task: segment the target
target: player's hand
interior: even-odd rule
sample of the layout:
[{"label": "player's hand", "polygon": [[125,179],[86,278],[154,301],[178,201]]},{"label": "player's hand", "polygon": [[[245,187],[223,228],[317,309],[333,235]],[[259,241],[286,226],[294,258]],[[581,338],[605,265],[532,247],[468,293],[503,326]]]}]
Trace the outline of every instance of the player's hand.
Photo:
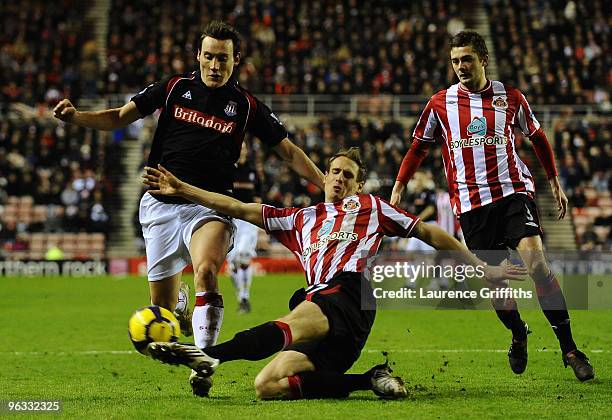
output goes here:
[{"label": "player's hand", "polygon": [[396,181],[393,188],[391,196],[390,201],[391,204],[397,206],[400,204],[403,193],[405,189],[406,185],[398,181]]},{"label": "player's hand", "polygon": [[498,266],[485,266],[484,271],[485,279],[493,283],[500,282],[506,280],[515,280],[524,281],[525,277],[528,273],[527,268],[523,266],[519,266],[512,264],[507,260],[505,260]]},{"label": "player's hand", "polygon": [[568,200],[559,182],[558,177],[554,177],[549,179],[553,195],[557,204],[558,210],[558,219],[560,220],[564,218],[567,211]]},{"label": "player's hand", "polygon": [[146,166],[144,167],[143,184],[149,188],[148,192],[152,194],[167,195],[177,195],[181,186],[181,181],[162,166],[158,164],[158,169]]},{"label": "player's hand", "polygon": [[64,99],[58,103],[53,110],[54,117],[67,122],[71,122],[76,114],[76,109],[72,103],[68,99]]}]

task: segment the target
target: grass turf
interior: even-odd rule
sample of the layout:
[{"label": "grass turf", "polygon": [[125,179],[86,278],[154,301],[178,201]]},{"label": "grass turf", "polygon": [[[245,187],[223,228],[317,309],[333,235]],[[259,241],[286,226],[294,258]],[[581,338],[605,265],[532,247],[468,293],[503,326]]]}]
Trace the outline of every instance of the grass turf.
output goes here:
[{"label": "grass turf", "polygon": [[[141,418],[145,416],[227,418],[362,418],[366,417],[399,418],[498,418],[535,416],[542,418],[612,417],[611,336],[612,310],[571,311],[575,338],[595,366],[597,378],[589,383],[578,383],[570,369],[564,369],[554,336],[541,312],[532,310],[522,313],[533,331],[529,338],[530,359],[527,371],[519,377],[510,372],[505,352],[510,336],[491,311],[380,310],[365,351],[350,372],[361,372],[384,360],[380,351],[388,351],[396,373],[405,379],[410,396],[404,401],[380,401],[371,392],[356,392],[348,400],[286,401],[256,401],[252,385],[254,377],[267,361],[227,363],[217,371],[210,399],[202,399],[192,396],[187,382],[188,370],[156,363],[134,352],[127,336],[127,320],[135,309],[148,303],[148,285],[142,278],[6,278],[0,278],[0,304],[3,322],[0,379],[0,400],[59,400],[63,402],[62,416],[96,418]],[[238,316],[231,286],[227,278],[222,279],[226,308],[221,340],[229,339],[236,332],[285,314],[290,293],[303,284],[302,275],[270,276],[255,278],[252,291],[253,313]]]}]

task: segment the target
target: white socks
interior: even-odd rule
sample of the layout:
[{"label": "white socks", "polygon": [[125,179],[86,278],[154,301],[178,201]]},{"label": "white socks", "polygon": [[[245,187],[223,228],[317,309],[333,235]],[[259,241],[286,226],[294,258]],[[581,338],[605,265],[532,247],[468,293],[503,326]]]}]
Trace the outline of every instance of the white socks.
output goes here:
[{"label": "white socks", "polygon": [[252,269],[250,265],[246,269],[238,268],[236,272],[232,272],[231,275],[232,280],[237,293],[238,302],[244,299],[249,300],[250,296],[250,289],[252,282]]},{"label": "white socks", "polygon": [[221,294],[213,292],[196,292],[196,303],[192,317],[192,322],[195,345],[202,349],[214,345],[217,341],[222,323],[224,310],[223,306],[223,302]]}]

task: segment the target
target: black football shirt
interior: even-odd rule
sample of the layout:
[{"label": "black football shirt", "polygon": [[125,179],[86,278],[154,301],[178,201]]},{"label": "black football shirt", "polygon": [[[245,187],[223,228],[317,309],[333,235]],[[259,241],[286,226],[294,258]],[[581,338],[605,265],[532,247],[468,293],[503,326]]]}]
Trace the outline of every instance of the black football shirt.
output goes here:
[{"label": "black football shirt", "polygon": [[[269,108],[232,79],[222,87],[213,89],[206,86],[202,80],[199,71],[169,77],[150,85],[132,98],[142,116],[151,115],[157,108],[161,110],[148,161],[148,166],[155,167],[160,163],[180,179],[198,187],[211,191],[228,194],[232,188],[235,175],[235,164],[239,157],[243,140],[247,131],[258,138],[269,147],[273,147],[287,137],[287,132],[282,124]],[[183,198],[155,196],[158,200],[170,203],[189,203]]]}]

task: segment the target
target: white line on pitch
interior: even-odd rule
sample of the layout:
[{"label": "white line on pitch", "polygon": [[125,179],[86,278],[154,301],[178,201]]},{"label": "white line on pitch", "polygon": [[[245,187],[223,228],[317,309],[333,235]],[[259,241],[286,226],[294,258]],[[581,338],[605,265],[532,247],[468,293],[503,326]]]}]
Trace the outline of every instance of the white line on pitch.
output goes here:
[{"label": "white line on pitch", "polygon": [[[9,352],[0,352],[0,355],[31,356],[70,356],[93,355],[120,355],[137,354],[136,350],[90,350],[88,351],[61,352],[45,351],[39,351],[23,352],[19,351]],[[364,352],[369,353],[380,353],[384,351],[391,353],[504,353],[508,351],[504,349],[414,349],[390,349],[386,350],[376,349],[365,349]],[[612,350],[594,349],[589,349],[586,353],[611,353]],[[536,349],[537,352],[553,352],[558,350],[545,348],[547,349]]]},{"label": "white line on pitch", "polygon": [[22,352],[18,351],[12,352],[0,352],[0,354],[5,354],[29,356],[36,356],[41,355],[48,356],[64,356],[87,355],[106,355],[108,354],[115,355],[136,354],[137,352],[133,350],[92,350],[88,351],[61,352],[47,351],[40,351]]},{"label": "white line on pitch", "polygon": [[[509,351],[506,349],[391,349],[387,350],[375,349],[365,349],[364,352],[369,353],[379,353],[383,351],[391,353],[505,353]],[[612,350],[594,349],[589,349],[586,353],[610,353]],[[560,351],[557,349],[551,349],[545,348],[543,349],[535,349],[536,352],[551,352]]]}]

